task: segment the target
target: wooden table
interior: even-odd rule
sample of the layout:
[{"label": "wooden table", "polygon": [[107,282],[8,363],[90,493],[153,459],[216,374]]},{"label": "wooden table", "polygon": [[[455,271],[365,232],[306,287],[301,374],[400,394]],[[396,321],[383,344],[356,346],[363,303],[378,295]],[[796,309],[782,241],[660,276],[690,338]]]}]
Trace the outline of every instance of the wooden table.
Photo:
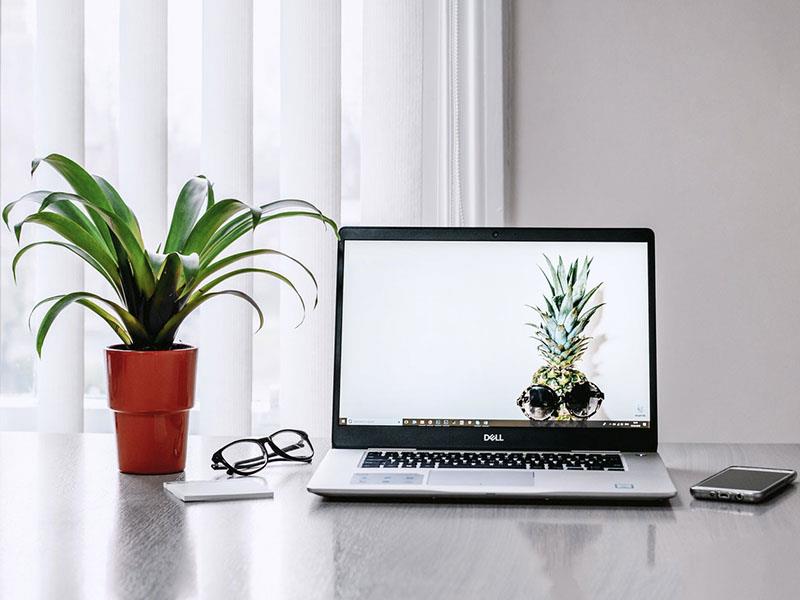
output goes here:
[{"label": "wooden table", "polygon": [[[275,499],[184,504],[163,492],[162,483],[177,476],[133,477],[117,473],[113,435],[103,434],[76,435],[0,433],[0,597],[175,598],[192,597],[227,598],[261,597],[310,599],[321,598],[684,598],[800,598],[800,492],[794,487],[766,504],[752,506],[695,501],[687,487],[730,463],[796,468],[800,465],[800,445],[754,445],[666,444],[660,449],[680,494],[672,501],[659,505],[415,503],[326,501],[304,491],[314,466],[271,465],[266,476],[275,491]],[[212,478],[208,459],[223,439],[192,438],[187,479]]]}]

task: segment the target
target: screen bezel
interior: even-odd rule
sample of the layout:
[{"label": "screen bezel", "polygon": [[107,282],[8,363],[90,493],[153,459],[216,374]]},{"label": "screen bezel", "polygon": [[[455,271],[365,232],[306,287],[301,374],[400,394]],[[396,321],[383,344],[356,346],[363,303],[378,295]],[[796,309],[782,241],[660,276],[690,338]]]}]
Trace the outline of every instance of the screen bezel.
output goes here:
[{"label": "screen bezel", "polygon": [[[339,231],[336,297],[332,433],[332,448],[365,448],[374,447],[397,448],[524,450],[586,450],[655,451],[657,446],[655,284],[654,231],[646,228],[434,228],[401,227],[344,227]],[[650,423],[648,428],[586,428],[488,427],[484,428],[339,425],[342,324],[342,307],[344,284],[344,264],[347,242],[353,240],[439,241],[524,242],[638,242],[647,244],[649,318]],[[499,434],[502,440],[484,442],[484,434]]]}]

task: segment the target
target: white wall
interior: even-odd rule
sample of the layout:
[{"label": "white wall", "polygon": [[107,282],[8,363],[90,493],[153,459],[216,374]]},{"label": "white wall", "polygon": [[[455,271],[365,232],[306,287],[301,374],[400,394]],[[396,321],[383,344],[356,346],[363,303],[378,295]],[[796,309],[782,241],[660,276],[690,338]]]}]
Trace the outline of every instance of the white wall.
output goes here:
[{"label": "white wall", "polygon": [[795,0],[761,2],[742,0],[659,2],[525,0],[511,4],[510,144],[512,158],[510,224],[522,226],[651,226],[656,232],[660,433],[664,441],[800,442],[800,354],[797,341],[800,334],[800,4]]}]

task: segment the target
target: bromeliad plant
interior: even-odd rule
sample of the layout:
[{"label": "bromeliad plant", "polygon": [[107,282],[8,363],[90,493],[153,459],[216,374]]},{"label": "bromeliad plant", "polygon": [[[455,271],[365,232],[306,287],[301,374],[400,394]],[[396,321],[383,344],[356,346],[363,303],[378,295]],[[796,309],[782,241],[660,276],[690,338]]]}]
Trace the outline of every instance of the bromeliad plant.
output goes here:
[{"label": "bromeliad plant", "polygon": [[305,317],[305,301],[292,281],[278,271],[250,266],[234,267],[253,257],[271,255],[286,259],[298,265],[312,281],[315,289],[314,308],[317,303],[317,282],[310,270],[298,260],[277,250],[258,248],[221,256],[235,241],[262,224],[279,219],[298,217],[317,219],[337,232],[336,224],[310,203],[295,199],[281,200],[254,207],[235,199],[215,200],[212,183],[203,176],[192,178],[183,187],[178,197],[166,239],[154,253],[146,250],[136,216],[114,188],[102,177],[90,174],[74,161],[55,153],[32,162],[32,175],[42,162],[55,169],[75,192],[34,191],[7,205],[1,214],[8,227],[11,212],[17,204],[28,200],[39,207],[13,226],[18,243],[24,227],[32,223],[46,227],[64,239],[39,241],[23,246],[11,261],[14,277],[20,259],[30,250],[43,245],[59,246],[81,257],[109,283],[119,301],[84,291],[77,291],[47,298],[37,303],[32,312],[42,305],[52,303],[40,322],[36,338],[36,351],[41,355],[43,343],[54,321],[65,308],[76,303],[94,312],[108,324],[129,350],[167,350],[172,348],[178,330],[188,315],[208,300],[225,295],[236,297],[250,304],[256,311],[261,327],[264,321],[263,311],[250,295],[235,289],[219,289],[220,285],[232,278],[249,273],[273,277],[289,287],[298,296]]}]

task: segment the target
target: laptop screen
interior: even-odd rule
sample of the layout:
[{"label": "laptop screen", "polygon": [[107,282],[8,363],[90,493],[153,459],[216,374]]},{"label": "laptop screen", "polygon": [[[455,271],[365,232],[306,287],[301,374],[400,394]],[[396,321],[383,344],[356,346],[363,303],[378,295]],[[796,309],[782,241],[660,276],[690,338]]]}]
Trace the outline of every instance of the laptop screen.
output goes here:
[{"label": "laptop screen", "polygon": [[650,427],[648,260],[646,242],[604,242],[347,240],[342,294],[339,425],[422,427]]}]

